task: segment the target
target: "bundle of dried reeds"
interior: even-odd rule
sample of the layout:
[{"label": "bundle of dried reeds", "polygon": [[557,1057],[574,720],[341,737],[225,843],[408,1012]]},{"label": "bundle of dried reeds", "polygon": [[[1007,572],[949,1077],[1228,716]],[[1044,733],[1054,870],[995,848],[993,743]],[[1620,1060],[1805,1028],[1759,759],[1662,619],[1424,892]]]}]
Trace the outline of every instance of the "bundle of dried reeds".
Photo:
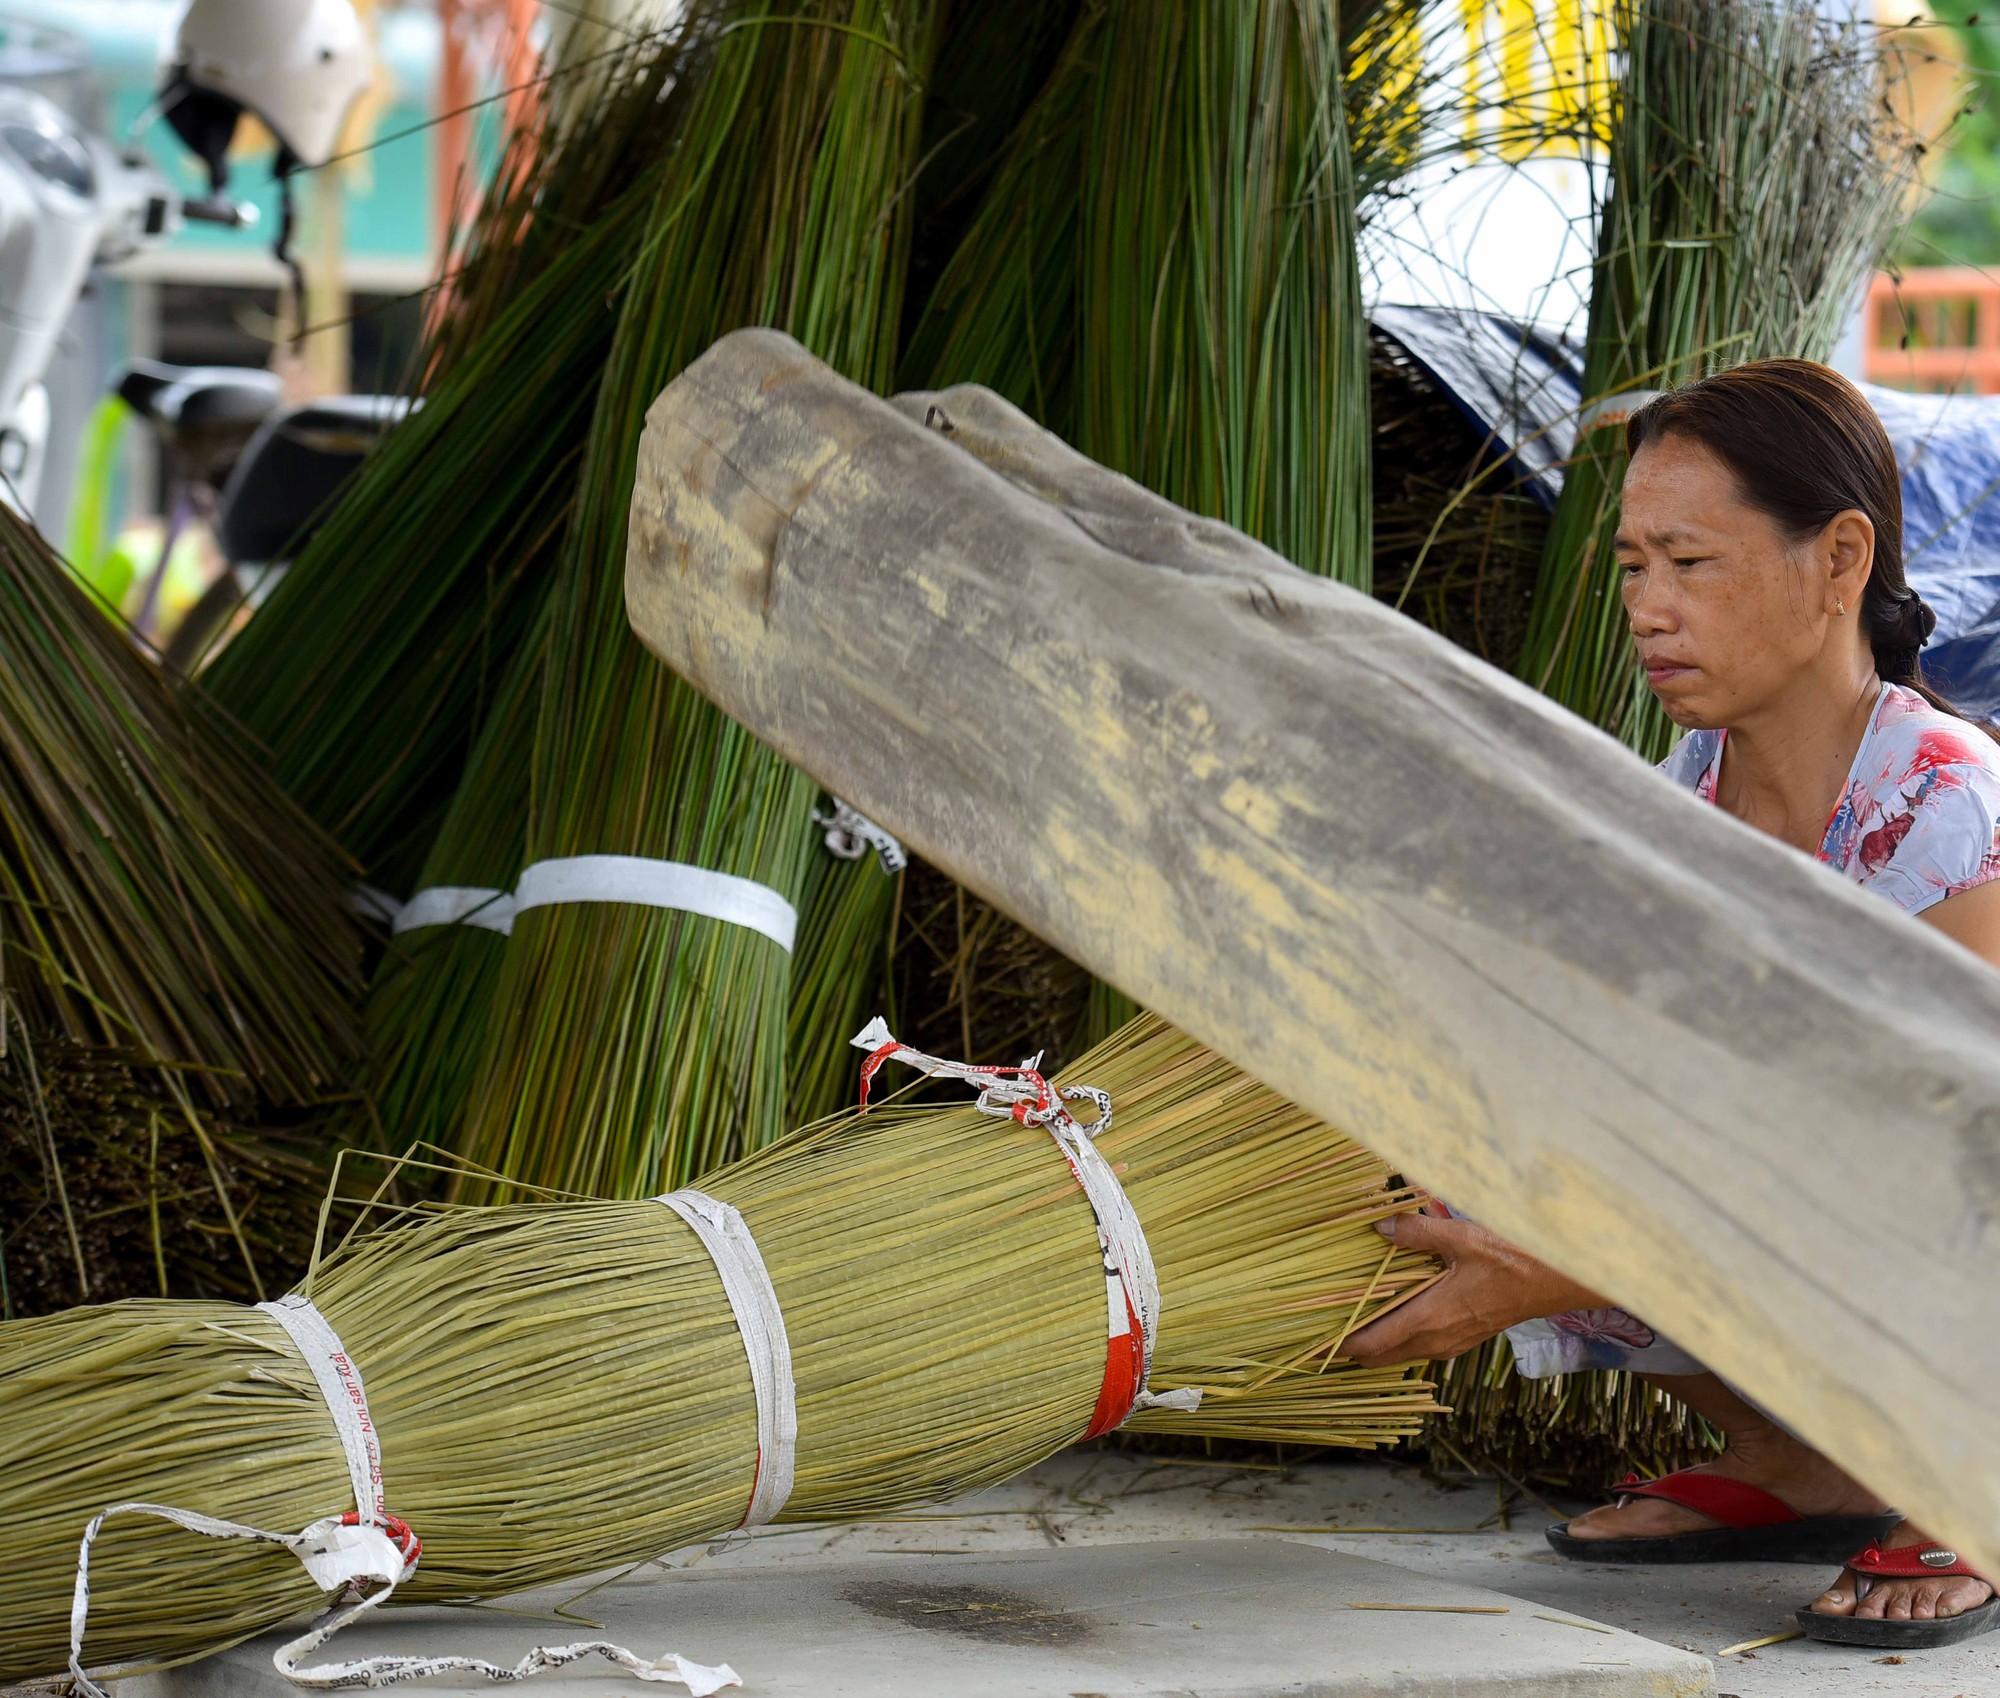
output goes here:
[{"label": "bundle of dried reeds", "polygon": [[1406,1445],[1441,1470],[1468,1469],[1527,1486],[1587,1496],[1606,1490],[1630,1472],[1653,1478],[1714,1457],[1721,1440],[1691,1409],[1635,1375],[1622,1371],[1588,1371],[1534,1380],[1519,1376],[1504,1335],[1438,1368],[1442,1412]]},{"label": "bundle of dried reeds", "polygon": [[[1124,1411],[1146,1372],[1106,1331],[1106,1255],[1095,1211],[1047,1130],[962,1107],[887,1109],[822,1124],[707,1180],[706,1193],[739,1211],[767,1271],[797,1418],[789,1497],[772,1485],[783,1421],[761,1418],[757,1379],[713,1257],[682,1216],[655,1200],[435,1210],[350,1244],[317,1270],[306,1288],[358,1373],[379,1442],[386,1504],[424,1539],[423,1562],[399,1595],[427,1600],[492,1595],[663,1553],[739,1525],[754,1502],[790,1521],[878,1514],[1006,1477]],[[1407,1371],[1357,1371],[1338,1360],[1346,1333],[1433,1275],[1370,1228],[1408,1203],[1378,1160],[1172,1030],[1144,1021],[1078,1063],[1075,1079],[1109,1093],[1115,1117],[1094,1141],[1142,1228],[1159,1284],[1151,1389],[1201,1391],[1200,1407],[1141,1409],[1134,1428],[1368,1446],[1411,1432],[1431,1400]],[[146,1302],[0,1326],[0,1512],[16,1541],[0,1576],[0,1681],[58,1672],[64,1666],[79,1529],[107,1504],[142,1499],[286,1532],[342,1509],[353,1491],[331,1416],[298,1351],[268,1311]],[[94,1550],[87,1662],[193,1656],[283,1619],[316,1601],[315,1587],[283,1550],[193,1537],[154,1520],[112,1520]],[[1128,1367],[1124,1396],[1105,1414],[1116,1361]]]}]

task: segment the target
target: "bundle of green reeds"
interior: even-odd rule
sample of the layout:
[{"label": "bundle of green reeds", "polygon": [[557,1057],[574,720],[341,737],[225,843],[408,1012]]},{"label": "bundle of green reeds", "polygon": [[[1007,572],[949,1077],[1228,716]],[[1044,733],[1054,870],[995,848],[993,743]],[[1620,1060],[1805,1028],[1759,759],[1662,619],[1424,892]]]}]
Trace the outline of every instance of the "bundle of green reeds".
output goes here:
[{"label": "bundle of green reeds", "polygon": [[576,73],[592,79],[593,97],[542,110],[513,142],[430,329],[418,383],[423,403],[371,456],[263,607],[202,674],[213,694],[264,744],[278,780],[351,852],[371,881],[402,897],[412,888],[498,682],[545,592],[574,493],[583,444],[649,205],[647,175],[658,167],[681,114],[687,65],[700,48],[685,31],[651,36]]},{"label": "bundle of green reeds", "polygon": [[1624,66],[1610,148],[1610,185],[1597,239],[1585,371],[1586,406],[1543,564],[1519,675],[1656,760],[1666,752],[1672,729],[1653,702],[1630,650],[1612,548],[1630,394],[1663,389],[1716,368],[1774,355],[1826,358],[1853,312],[1857,292],[1897,229],[1918,150],[1882,91],[1883,65],[1862,28],[1831,23],[1810,0],[1631,0],[1616,11]]},{"label": "bundle of green reeds", "polygon": [[[1192,1],[1182,6],[1103,0],[1084,7],[1050,79],[1008,143],[1008,154],[918,321],[902,370],[913,387],[974,380],[998,390],[1094,458],[1189,508],[1236,525],[1304,567],[1365,588],[1370,580],[1367,348],[1354,239],[1355,193],[1344,119],[1342,37],[1336,8],[1325,0]],[[1131,1016],[1131,1002],[1105,986],[1092,998],[1091,1031],[1102,1034]]]},{"label": "bundle of green reeds", "polygon": [[[855,379],[885,389],[891,377],[907,267],[911,189],[920,161],[925,87],[946,5],[929,0],[885,14],[875,0],[734,0],[686,26],[714,38],[673,152],[661,176],[594,424],[551,635],[536,753],[527,868],[482,1061],[457,1145],[476,1165],[526,1183],[607,1196],[645,1195],[775,1139],[783,1129],[792,936],[815,836],[814,787],[649,657],[627,628],[623,595],[626,519],[643,416],[662,387],[720,333],[750,323],[779,325]],[[560,887],[553,906],[531,900],[538,878]]]},{"label": "bundle of green reeds", "polygon": [[159,1068],[170,1096],[188,1103],[310,1103],[337,1087],[359,1044],[352,1013],[361,941],[345,909],[347,874],[335,851],[264,777],[220,716],[197,695],[179,699],[130,638],[89,596],[36,531],[0,504],[0,1049],[9,1023],[83,1044],[109,1046]]},{"label": "bundle of green reeds", "polygon": [[[926,300],[951,262],[996,173],[1020,167],[1007,144],[1072,36],[1077,19],[1098,0],[976,0],[955,7],[942,34],[925,101],[921,170],[915,180],[907,291],[911,299]],[[851,1064],[845,1042],[871,1008],[881,1007],[892,973],[904,879],[890,857],[859,853],[846,858],[813,852],[799,904],[799,934],[794,958],[787,1048],[789,1124],[802,1124],[844,1105],[851,1088]],[[1032,242],[1008,261],[1035,260]]]},{"label": "bundle of green reeds", "polygon": [[[1093,1208],[1047,1130],[962,1106],[881,1109],[816,1126],[705,1181],[754,1236],[785,1343],[745,1340],[711,1254],[680,1215],[654,1200],[432,1210],[352,1243],[315,1271],[306,1289],[358,1373],[379,1445],[385,1504],[424,1540],[423,1561],[400,1595],[430,1600],[489,1596],[658,1555],[739,1525],[777,1458],[784,1405],[797,1411],[793,1485],[764,1508],[791,1522],[855,1517],[920,1503],[1006,1477],[1123,1412],[1136,1380],[1107,1408],[1106,1261]],[[1370,1228],[1408,1203],[1378,1160],[1173,1031],[1148,1020],[1077,1063],[1074,1080],[1109,1094],[1114,1118],[1094,1141],[1137,1217],[1158,1276],[1154,1391],[1201,1390],[1199,1408],[1142,1408],[1134,1428],[1369,1447],[1410,1432],[1430,1404],[1429,1388],[1403,1370],[1359,1371],[1338,1360],[1345,1335],[1434,1275]],[[352,1488],[331,1417],[297,1350],[269,1313],[217,1305],[137,1303],[0,1326],[0,1509],[16,1553],[0,1571],[0,1682],[62,1669],[80,1528],[107,1504],[141,1499],[286,1532],[343,1509]],[[283,1550],[191,1536],[151,1519],[110,1521],[92,1556],[88,1663],[191,1656],[275,1623],[314,1602],[315,1588]],[[751,1349],[794,1398],[773,1393],[761,1418]]]}]

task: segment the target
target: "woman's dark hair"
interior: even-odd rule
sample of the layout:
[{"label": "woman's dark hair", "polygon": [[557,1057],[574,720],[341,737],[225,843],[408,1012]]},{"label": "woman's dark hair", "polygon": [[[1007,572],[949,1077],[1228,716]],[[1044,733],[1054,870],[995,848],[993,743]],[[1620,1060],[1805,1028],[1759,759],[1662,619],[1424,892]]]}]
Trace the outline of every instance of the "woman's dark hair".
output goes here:
[{"label": "woman's dark hair", "polygon": [[1744,501],[1769,516],[1793,543],[1818,536],[1839,513],[1858,509],[1874,528],[1874,565],[1859,610],[1880,677],[1916,691],[1941,711],[1958,712],[1923,682],[1919,653],[1935,626],[1935,614],[1905,580],[1900,473],[1892,445],[1873,408],[1854,385],[1827,366],[1798,359],[1767,359],[1738,366],[1672,390],[1636,410],[1627,423],[1628,454],[1661,437],[1678,436],[1701,444],[1732,472]]}]

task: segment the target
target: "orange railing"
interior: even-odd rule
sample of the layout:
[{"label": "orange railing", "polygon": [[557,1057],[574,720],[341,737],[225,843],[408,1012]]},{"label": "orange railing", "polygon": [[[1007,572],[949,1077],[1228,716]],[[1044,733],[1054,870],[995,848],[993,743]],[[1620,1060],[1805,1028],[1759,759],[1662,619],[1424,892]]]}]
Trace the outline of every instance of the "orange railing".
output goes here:
[{"label": "orange railing", "polygon": [[1868,298],[1865,370],[1870,382],[1926,392],[2000,393],[2000,273],[1973,267],[1911,268],[1896,279],[1885,273],[1875,277]]}]

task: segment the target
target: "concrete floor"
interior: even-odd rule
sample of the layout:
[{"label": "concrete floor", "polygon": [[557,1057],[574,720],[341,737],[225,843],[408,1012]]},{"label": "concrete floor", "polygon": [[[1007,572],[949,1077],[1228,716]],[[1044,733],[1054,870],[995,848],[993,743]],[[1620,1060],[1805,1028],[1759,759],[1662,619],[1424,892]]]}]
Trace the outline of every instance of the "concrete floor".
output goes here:
[{"label": "concrete floor", "polygon": [[[721,1550],[680,1553],[664,1565],[718,1576],[730,1570],[792,1569],[884,1559],[910,1560],[913,1579],[948,1580],[950,1567],[923,1559],[958,1553],[1067,1552],[1094,1545],[1246,1539],[1296,1541],[1390,1563],[1440,1581],[1489,1589],[1714,1659],[1717,1698],[1826,1698],[1894,1693],[1899,1698],[2000,1698],[2000,1633],[1951,1649],[1904,1658],[1794,1641],[1724,1658],[1723,1649],[1792,1628],[1792,1612],[1831,1576],[1806,1567],[1619,1568],[1568,1564],[1553,1556],[1540,1535],[1555,1511],[1574,1512],[1581,1504],[1543,1505],[1492,1481],[1444,1487],[1406,1467],[1371,1459],[1308,1462],[1290,1469],[1081,1451],[1062,1454],[1009,1484],[934,1508],[856,1525],[766,1528]],[[265,1663],[243,1693],[284,1691]],[[720,1652],[744,1664],[752,1652],[720,1632]],[[197,1689],[182,1683],[172,1694],[131,1691],[127,1698],[175,1698]],[[584,1673],[581,1665],[549,1680],[560,1688]],[[591,1597],[573,1598],[578,1616],[593,1615]],[[1187,1691],[1204,1689],[1191,1668]]]},{"label": "concrete floor", "polygon": [[[1727,1647],[1792,1629],[1792,1614],[1833,1576],[1818,1569],[1784,1565],[1647,1568],[1575,1565],[1554,1556],[1541,1535],[1550,1511],[1491,1481],[1444,1490],[1410,1468],[1374,1460],[1310,1461],[1297,1467],[1211,1465],[1103,1452],[1063,1453],[1006,1486],[893,1520],[833,1528],[763,1529],[733,1550],[694,1557],[700,1565],[763,1566],[899,1552],[906,1555],[1253,1535],[1294,1539],[1391,1562],[1427,1575],[1508,1593],[1714,1658]],[[1964,1645],[1884,1663],[1885,1654],[1795,1641],[1715,1660],[1717,1693],[1746,1698],[2000,1698],[2000,1633]],[[1334,1527],[1410,1529],[1403,1533],[1299,1531]],[[1568,1514],[1588,1505],[1554,1504]]]}]

